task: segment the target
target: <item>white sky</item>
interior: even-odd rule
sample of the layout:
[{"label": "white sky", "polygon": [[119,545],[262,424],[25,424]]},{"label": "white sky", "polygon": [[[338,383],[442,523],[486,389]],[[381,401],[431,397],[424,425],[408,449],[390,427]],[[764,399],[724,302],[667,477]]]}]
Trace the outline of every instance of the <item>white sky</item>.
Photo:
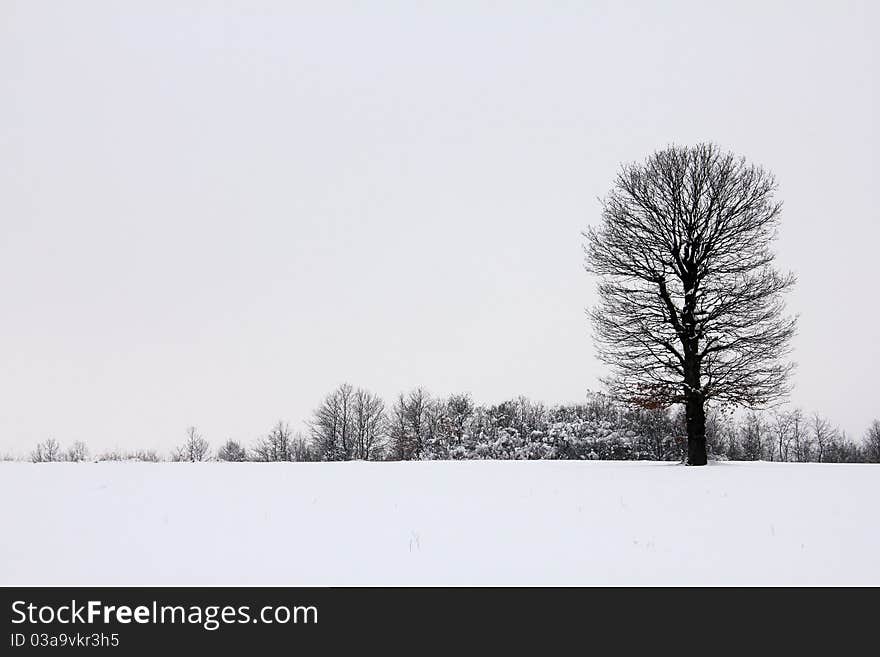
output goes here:
[{"label": "white sky", "polygon": [[216,445],[230,436],[249,443],[282,417],[298,428],[323,395],[342,380],[369,387],[387,398],[420,383],[439,395],[463,390],[488,403],[523,393],[550,403],[579,400],[600,374],[583,309],[594,301],[595,284],[583,270],[580,231],[600,216],[597,197],[606,194],[620,161],[639,160],[671,142],[715,141],[776,172],[785,209],[778,249],[782,265],[800,274],[790,307],[801,314],[794,401],[859,436],[880,410],[878,148],[877,2],[518,3],[442,2],[416,9],[412,3],[322,3],[48,2],[0,0],[0,451],[23,452],[39,439],[86,440],[94,451],[112,446],[168,449],[194,423]]}]

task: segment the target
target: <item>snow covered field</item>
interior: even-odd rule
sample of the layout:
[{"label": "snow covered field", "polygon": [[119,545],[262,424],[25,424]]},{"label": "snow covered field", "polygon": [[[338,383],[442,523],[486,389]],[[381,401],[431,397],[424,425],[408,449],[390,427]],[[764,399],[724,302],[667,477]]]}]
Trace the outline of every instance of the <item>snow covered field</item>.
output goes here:
[{"label": "snow covered field", "polygon": [[0,585],[138,585],[253,584],[257,585],[634,584],[880,584],[880,466],[749,463],[717,463],[704,468],[686,468],[677,464],[634,462],[463,462],[240,464],[119,463],[73,464],[0,463]]}]

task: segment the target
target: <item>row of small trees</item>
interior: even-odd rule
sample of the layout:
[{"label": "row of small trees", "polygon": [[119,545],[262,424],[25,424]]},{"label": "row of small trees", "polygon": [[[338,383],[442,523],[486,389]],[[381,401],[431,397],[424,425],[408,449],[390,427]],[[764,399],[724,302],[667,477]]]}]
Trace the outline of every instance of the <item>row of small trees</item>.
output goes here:
[{"label": "row of small trees", "polygon": [[809,462],[880,462],[880,421],[873,421],[861,445],[853,440],[819,413],[807,415],[800,409],[762,413],[748,413],[740,423],[714,426],[709,434],[710,447],[713,452],[730,460],[755,460]]},{"label": "row of small trees", "polygon": [[[600,394],[590,394],[582,404],[549,407],[522,397],[494,405],[477,405],[468,394],[456,394],[440,399],[419,388],[398,396],[389,410],[380,396],[345,383],[326,396],[307,423],[307,434],[294,433],[286,422],[278,422],[268,433],[249,446],[229,439],[216,452],[194,426],[187,430],[186,439],[170,455],[170,460],[194,462],[212,460],[239,462],[386,460],[538,459],[603,459],[680,460],[686,455],[685,420],[681,410],[627,406]],[[822,416],[797,409],[747,414],[737,419],[718,410],[707,414],[706,431],[708,452],[714,459],[810,462],[880,462],[880,421],[874,421],[861,442],[856,442]],[[30,454],[33,462],[67,461],[166,460],[155,451],[122,452],[115,450],[91,458],[85,443],[77,442],[65,451],[53,438],[40,443]]]},{"label": "row of small trees", "polygon": [[[33,463],[46,462],[66,462],[103,461],[130,461],[159,462],[165,460],[161,454],[154,450],[142,450],[130,451],[110,450],[93,456],[85,443],[81,441],[76,441],[68,449],[63,449],[59,442],[53,438],[49,438],[35,446],[28,457]],[[13,456],[8,455],[2,460],[15,460]]]}]

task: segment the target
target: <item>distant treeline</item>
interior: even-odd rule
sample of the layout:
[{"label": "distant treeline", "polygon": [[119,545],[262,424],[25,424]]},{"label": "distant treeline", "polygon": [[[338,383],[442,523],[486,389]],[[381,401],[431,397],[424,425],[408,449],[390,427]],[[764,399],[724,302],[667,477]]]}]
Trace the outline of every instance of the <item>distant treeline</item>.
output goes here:
[{"label": "distant treeline", "polygon": [[[52,437],[35,446],[28,459],[34,462],[73,461],[210,461],[244,462],[381,460],[554,459],[587,460],[682,460],[686,449],[684,416],[680,409],[642,408],[624,404],[599,393],[590,393],[583,404],[549,406],[521,397],[495,405],[477,405],[467,393],[441,398],[431,396],[422,387],[398,396],[389,409],[380,397],[363,389],[344,384],[325,397],[306,424],[306,432],[292,432],[288,424],[280,421],[265,435],[250,444],[230,439],[215,450],[194,426],[188,429],[183,443],[167,456],[151,450],[126,451],[114,450],[92,456],[84,443],[78,442],[65,449]],[[806,413],[798,409],[747,413],[738,417],[716,409],[707,416],[707,440],[710,457],[717,460],[756,460],[801,462],[880,462],[880,421],[874,420],[862,439],[855,441],[818,413]]]}]

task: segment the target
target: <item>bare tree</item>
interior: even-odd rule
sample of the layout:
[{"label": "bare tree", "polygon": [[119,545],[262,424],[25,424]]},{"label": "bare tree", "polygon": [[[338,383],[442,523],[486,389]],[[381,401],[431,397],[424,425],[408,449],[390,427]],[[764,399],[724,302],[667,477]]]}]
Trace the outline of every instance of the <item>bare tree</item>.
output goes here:
[{"label": "bare tree", "polygon": [[316,460],[314,452],[310,443],[302,434],[298,433],[292,439],[290,451],[292,461],[303,462],[313,461]]},{"label": "bare tree", "polygon": [[356,459],[367,460],[379,458],[384,447],[387,420],[385,414],[385,403],[379,396],[360,388],[355,391],[353,411],[353,448],[352,457]]},{"label": "bare tree", "polygon": [[247,451],[241,444],[236,441],[230,439],[218,450],[217,457],[219,461],[236,462],[248,461]]},{"label": "bare tree", "polygon": [[31,452],[31,461],[35,463],[44,462],[54,462],[62,460],[61,448],[57,440],[53,438],[48,438],[37,445]]},{"label": "bare tree", "polygon": [[757,412],[751,412],[746,415],[741,429],[743,456],[744,460],[762,460],[766,447],[764,436],[765,424],[762,417]]},{"label": "bare tree", "polygon": [[797,320],[786,316],[782,296],[795,282],[794,275],[778,273],[773,267],[774,254],[770,249],[782,207],[774,198],[776,184],[773,175],[709,143],[690,147],[671,147],[653,154],[645,163],[624,165],[603,204],[602,225],[585,232],[587,270],[599,276],[600,304],[590,311],[601,359],[614,369],[606,383],[617,397],[649,407],[678,403],[685,405],[689,465],[706,464],[705,403],[712,401],[751,408],[761,408],[787,396],[792,364],[786,361]]},{"label": "bare tree", "polygon": [[315,411],[309,424],[312,440],[319,459],[329,461],[357,459],[366,460],[379,458],[383,450],[387,431],[387,424],[384,403],[380,397],[362,388],[356,388],[346,383],[339,386],[325,397]]},{"label": "bare tree", "polygon": [[867,460],[867,456],[861,448],[853,441],[848,436],[845,431],[835,429],[833,437],[826,447],[824,453],[824,461],[832,463],[849,463],[864,462]]},{"label": "bare tree", "polygon": [[865,456],[868,461],[874,463],[880,463],[880,420],[874,420],[867,431],[865,438]]},{"label": "bare tree", "polygon": [[399,460],[410,460],[413,450],[412,441],[409,436],[406,408],[406,396],[401,392],[393,405],[389,422],[389,429],[391,453],[391,458]]},{"label": "bare tree", "polygon": [[775,455],[778,461],[788,461],[790,457],[790,449],[794,434],[795,413],[791,411],[778,411],[773,414],[770,426],[770,430],[772,433],[774,446],[770,453]]},{"label": "bare tree", "polygon": [[391,434],[392,450],[394,457],[401,460],[416,460],[422,458],[429,435],[430,423],[430,411],[432,403],[431,397],[423,388],[419,387],[406,394],[400,394],[392,410]]},{"label": "bare tree", "polygon": [[293,458],[291,441],[292,433],[288,425],[284,421],[279,421],[272,429],[267,436],[259,441],[253,449],[254,460],[265,462],[291,461]]},{"label": "bare tree", "polygon": [[823,417],[818,413],[814,413],[811,419],[810,428],[817,452],[817,460],[821,463],[825,458],[828,449],[837,438],[837,431],[828,419]]},{"label": "bare tree", "polygon": [[797,462],[806,462],[810,460],[812,452],[812,445],[810,436],[807,430],[808,426],[808,422],[802,410],[798,408],[791,412],[791,430],[792,440],[794,444],[794,460]]},{"label": "bare tree", "polygon": [[89,457],[89,451],[85,443],[81,441],[77,441],[65,452],[65,460],[72,462],[81,462],[87,460]]},{"label": "bare tree", "polygon": [[208,460],[210,448],[209,444],[197,431],[195,427],[189,427],[187,430],[187,437],[184,443],[174,450],[171,460],[181,462],[199,462]]},{"label": "bare tree", "polygon": [[309,424],[313,441],[320,459],[327,461],[338,461],[350,459],[353,450],[354,432],[354,412],[356,392],[350,384],[345,383],[329,393],[314,412],[312,420]]}]

